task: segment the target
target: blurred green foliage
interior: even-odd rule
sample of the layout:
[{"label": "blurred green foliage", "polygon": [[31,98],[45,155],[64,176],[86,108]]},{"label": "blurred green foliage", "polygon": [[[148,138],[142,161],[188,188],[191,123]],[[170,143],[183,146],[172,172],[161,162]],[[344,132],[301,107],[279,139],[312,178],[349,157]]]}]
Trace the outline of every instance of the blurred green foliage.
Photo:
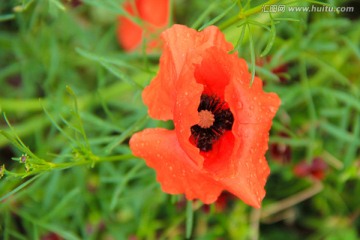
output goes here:
[{"label": "blurred green foliage", "polygon": [[[4,239],[183,239],[188,235],[193,239],[358,239],[360,235],[360,97],[360,37],[359,2],[350,0],[306,1],[269,0],[221,1],[172,1],[173,22],[201,29],[211,24],[219,26],[240,56],[248,61],[250,71],[264,79],[265,91],[277,92],[283,102],[273,124],[267,156],[272,172],[266,187],[267,193],[261,210],[251,209],[239,200],[226,196],[216,204],[204,207],[200,202],[186,203],[182,196],[170,196],[163,193],[156,181],[154,171],[148,168],[143,161],[132,156],[128,146],[128,139],[134,132],[146,127],[171,127],[171,123],[154,121],[147,117],[147,111],[141,100],[141,90],[156,75],[159,53],[147,54],[142,52],[126,53],[119,46],[115,38],[117,15],[122,14],[121,1],[111,0],[98,1],[86,0],[75,8],[70,1],[13,0],[0,2],[0,110],[4,117],[1,122],[0,155],[0,191],[0,237]],[[317,179],[310,175],[302,178],[294,173],[294,167],[304,160],[310,164],[315,157],[320,157],[328,167],[320,170],[324,178]],[[354,12],[326,12],[288,11],[290,6],[314,6],[354,6]],[[285,11],[264,12],[264,6],[286,6]]]}]

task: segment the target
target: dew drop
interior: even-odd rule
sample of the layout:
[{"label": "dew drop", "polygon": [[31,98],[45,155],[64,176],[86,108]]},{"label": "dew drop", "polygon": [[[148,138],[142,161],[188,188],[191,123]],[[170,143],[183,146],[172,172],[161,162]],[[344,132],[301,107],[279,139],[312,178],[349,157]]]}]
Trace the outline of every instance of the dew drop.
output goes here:
[{"label": "dew drop", "polygon": [[269,107],[269,109],[271,113],[275,113],[276,111],[277,110],[273,107]]}]

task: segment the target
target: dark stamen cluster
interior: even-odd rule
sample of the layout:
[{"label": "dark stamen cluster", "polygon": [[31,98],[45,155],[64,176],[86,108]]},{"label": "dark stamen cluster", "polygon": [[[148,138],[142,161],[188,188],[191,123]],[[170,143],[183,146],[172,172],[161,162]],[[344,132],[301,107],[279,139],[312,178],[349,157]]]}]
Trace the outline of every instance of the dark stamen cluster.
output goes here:
[{"label": "dark stamen cluster", "polygon": [[231,130],[234,120],[233,115],[229,108],[225,108],[225,102],[222,102],[219,98],[215,96],[211,96],[204,94],[201,97],[200,103],[198,108],[198,112],[205,110],[210,111],[214,116],[214,123],[209,128],[204,128],[198,125],[198,124],[191,127],[191,134],[195,141],[196,145],[201,151],[206,152],[212,150],[212,146],[227,130]]}]

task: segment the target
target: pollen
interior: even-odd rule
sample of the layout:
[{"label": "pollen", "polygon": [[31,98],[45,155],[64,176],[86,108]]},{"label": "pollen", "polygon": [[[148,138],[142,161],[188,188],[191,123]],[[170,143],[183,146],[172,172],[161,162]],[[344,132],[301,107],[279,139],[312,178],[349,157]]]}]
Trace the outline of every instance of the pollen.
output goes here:
[{"label": "pollen", "polygon": [[202,128],[210,128],[213,124],[215,120],[214,114],[210,111],[206,110],[201,110],[198,115],[199,115],[199,121],[198,125]]}]

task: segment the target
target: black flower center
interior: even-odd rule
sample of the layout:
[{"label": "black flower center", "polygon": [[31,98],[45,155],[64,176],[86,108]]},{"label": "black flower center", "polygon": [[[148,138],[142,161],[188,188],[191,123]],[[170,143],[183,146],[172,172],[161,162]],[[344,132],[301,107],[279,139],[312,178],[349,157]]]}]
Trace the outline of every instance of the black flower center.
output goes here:
[{"label": "black flower center", "polygon": [[231,130],[234,120],[233,115],[229,108],[225,107],[226,103],[219,98],[215,96],[211,96],[204,94],[201,97],[200,103],[198,108],[199,116],[199,123],[191,127],[191,133],[196,145],[201,151],[206,152],[212,150],[212,146],[226,131]]}]

